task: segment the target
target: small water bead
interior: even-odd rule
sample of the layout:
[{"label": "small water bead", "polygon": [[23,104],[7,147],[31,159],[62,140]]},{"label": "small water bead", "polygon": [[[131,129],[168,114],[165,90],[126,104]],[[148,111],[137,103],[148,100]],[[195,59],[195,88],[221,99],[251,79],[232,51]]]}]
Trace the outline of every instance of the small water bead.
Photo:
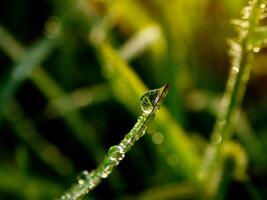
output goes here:
[{"label": "small water bead", "polygon": [[121,161],[124,158],[125,154],[124,155],[123,149],[120,145],[116,145],[111,147],[110,148],[107,155],[108,157],[111,161],[115,161],[116,166],[120,160]]},{"label": "small water bead", "polygon": [[261,50],[260,47],[254,47],[253,50],[254,53],[257,53]]},{"label": "small water bead", "polygon": [[86,180],[89,173],[87,170],[85,170],[79,174],[77,178],[78,179],[78,183],[81,185],[85,183]]},{"label": "small water bead", "polygon": [[239,68],[237,67],[232,67],[232,73],[235,74],[239,73]]},{"label": "small water bead", "polygon": [[96,171],[94,170],[90,172],[87,177],[88,181],[88,185],[87,183],[89,189],[91,190],[92,189],[98,185],[100,183],[101,179],[96,175]]}]

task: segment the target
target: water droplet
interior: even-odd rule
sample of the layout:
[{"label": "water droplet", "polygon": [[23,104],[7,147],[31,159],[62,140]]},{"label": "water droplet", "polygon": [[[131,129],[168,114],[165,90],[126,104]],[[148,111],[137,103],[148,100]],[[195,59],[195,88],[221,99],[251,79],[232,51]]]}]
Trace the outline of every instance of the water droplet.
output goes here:
[{"label": "water droplet", "polygon": [[122,146],[118,145],[117,145],[110,147],[110,148],[107,155],[110,160],[116,163],[115,164],[116,166],[119,162],[120,161],[124,158],[125,154],[124,154]]},{"label": "water droplet", "polygon": [[77,178],[78,179],[78,183],[81,185],[85,183],[85,181],[87,178],[88,174],[89,174],[87,170],[85,170],[79,174]]},{"label": "water droplet", "polygon": [[140,104],[142,111],[146,113],[151,113],[151,112],[159,102],[162,96],[163,98],[166,95],[168,87],[168,85],[166,85],[158,89],[151,90],[147,92],[141,97]]},{"label": "water droplet", "polygon": [[264,9],[266,6],[266,4],[262,4],[261,3],[260,8]]},{"label": "water droplet", "polygon": [[258,53],[260,51],[260,47],[254,47],[253,50],[254,53]]},{"label": "water droplet", "polygon": [[95,170],[93,170],[88,174],[87,178],[89,182],[88,181],[88,186],[89,190],[93,189],[95,186],[99,184],[100,180],[99,176],[97,176]]},{"label": "water droplet", "polygon": [[232,70],[234,74],[237,74],[239,72],[239,68],[237,67],[233,67]]}]

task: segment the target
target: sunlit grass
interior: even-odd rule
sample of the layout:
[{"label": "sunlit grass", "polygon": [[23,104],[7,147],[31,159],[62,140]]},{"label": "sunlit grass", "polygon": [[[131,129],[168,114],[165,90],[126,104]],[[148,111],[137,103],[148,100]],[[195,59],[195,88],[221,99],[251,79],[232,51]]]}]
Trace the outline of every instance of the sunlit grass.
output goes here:
[{"label": "sunlit grass", "polygon": [[[267,32],[266,23],[266,4],[265,0],[235,1],[209,1],[205,0],[175,1],[103,0],[99,1],[87,0],[73,0],[50,2],[25,2],[23,6],[17,2],[10,4],[4,0],[1,7],[10,15],[0,14],[0,149],[0,199],[54,199],[65,193],[66,199],[70,191],[73,196],[81,196],[88,192],[88,187],[83,188],[84,184],[76,184],[69,192],[67,188],[74,183],[79,172],[96,168],[97,172],[88,173],[77,181],[89,185],[90,194],[85,198],[96,199],[230,199],[235,197],[255,199],[264,199],[264,183],[266,178],[267,160],[265,155],[266,149],[266,115],[267,109],[265,88]],[[147,130],[147,135],[135,145],[126,148],[122,156],[112,149],[106,154],[110,146],[117,144],[134,125],[136,117],[140,116],[140,107],[138,99],[150,88],[156,88],[168,82],[170,87],[164,103]],[[142,135],[140,131],[134,131],[138,137]],[[100,184],[101,178],[108,178]],[[39,3],[42,8],[42,13],[38,7]],[[140,119],[136,124],[144,122]],[[124,157],[123,162],[118,162]]]}]

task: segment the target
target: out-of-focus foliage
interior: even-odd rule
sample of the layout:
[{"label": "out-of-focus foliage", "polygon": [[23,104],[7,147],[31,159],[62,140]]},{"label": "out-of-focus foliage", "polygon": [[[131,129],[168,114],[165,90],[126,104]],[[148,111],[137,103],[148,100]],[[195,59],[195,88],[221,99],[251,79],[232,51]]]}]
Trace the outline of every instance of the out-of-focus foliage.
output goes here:
[{"label": "out-of-focus foliage", "polygon": [[[266,40],[267,36],[265,4],[263,0],[251,0],[258,8],[250,11],[246,1],[171,0],[167,1],[153,0],[102,0],[12,1],[2,0],[0,4],[0,98],[0,199],[51,199],[59,197],[74,183],[80,171],[94,169],[102,160],[109,147],[118,143],[134,124],[137,116],[141,113],[139,99],[145,91],[169,83],[170,89],[166,100],[148,130],[148,134],[133,147],[113,173],[84,199],[195,199],[204,198],[227,199],[265,199],[267,183],[267,127],[266,123],[267,113],[267,71]],[[242,69],[248,62],[251,67],[250,79],[241,105],[243,88],[229,89],[232,103],[222,110],[219,103],[226,86],[227,79],[231,66],[233,74],[238,66],[241,79],[248,77],[242,77]],[[240,63],[236,67],[228,54],[230,47],[227,43],[230,38],[238,38],[234,41],[230,40],[231,50],[240,50],[236,43],[241,44]],[[209,155],[210,143],[224,140],[220,147],[214,146],[219,153],[215,153],[216,167],[205,166],[205,163],[214,162]],[[217,123],[225,130],[210,137],[217,117],[227,115],[227,125]],[[253,13],[241,22],[233,19],[240,19],[241,8],[244,19],[246,13]],[[232,126],[237,118],[236,111],[240,111],[236,126]],[[241,33],[239,27],[247,29],[249,33]],[[237,59],[238,52],[229,52]],[[203,179],[203,170],[207,177]]]}]

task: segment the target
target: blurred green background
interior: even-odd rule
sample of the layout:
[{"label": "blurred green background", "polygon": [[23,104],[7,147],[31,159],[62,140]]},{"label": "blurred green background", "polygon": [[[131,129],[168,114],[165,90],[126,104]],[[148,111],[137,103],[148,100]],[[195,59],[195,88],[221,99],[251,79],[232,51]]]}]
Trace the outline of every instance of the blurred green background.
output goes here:
[{"label": "blurred green background", "polygon": [[[149,128],[148,132],[130,151],[115,171],[84,199],[198,199],[193,175],[195,170],[199,168],[206,147],[209,141],[221,97],[224,92],[230,66],[227,39],[235,37],[236,33],[230,19],[239,18],[241,8],[248,2],[240,0],[231,1],[227,0],[216,1],[208,0],[146,0],[38,0],[1,0],[0,7],[0,199],[53,199],[59,196],[71,186],[80,171],[94,169],[102,160],[109,146],[117,144],[132,127],[141,111],[139,107],[139,98],[148,88],[152,89],[160,87],[166,83],[170,83],[170,90],[164,103],[165,109],[160,110],[154,125]],[[241,163],[241,169],[246,168],[246,178],[240,180],[231,175],[233,170],[239,170],[238,164],[230,164],[230,170],[225,166],[217,199],[265,199],[267,188],[267,123],[267,65],[266,49],[262,49],[255,57],[251,77],[242,106],[242,110],[233,139],[235,143],[232,147],[237,163]],[[191,152],[187,145],[194,147]],[[100,45],[105,40],[106,46]]]}]

